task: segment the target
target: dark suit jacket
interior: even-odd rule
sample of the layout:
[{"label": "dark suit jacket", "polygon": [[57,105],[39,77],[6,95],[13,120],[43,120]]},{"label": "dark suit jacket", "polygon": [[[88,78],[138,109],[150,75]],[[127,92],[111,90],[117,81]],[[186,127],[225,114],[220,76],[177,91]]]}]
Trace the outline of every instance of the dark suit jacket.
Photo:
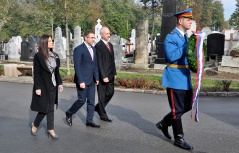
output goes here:
[{"label": "dark suit jacket", "polygon": [[83,82],[87,85],[89,85],[93,81],[97,81],[99,80],[98,65],[97,60],[96,51],[94,47],[92,47],[93,51],[93,62],[90,53],[85,43],[82,43],[82,44],[75,48],[74,50],[74,54],[73,56],[75,73],[74,82],[78,85]]},{"label": "dark suit jacket", "polygon": [[95,45],[96,50],[97,50],[98,63],[100,79],[101,82],[104,78],[109,77],[107,78],[111,81],[114,80],[114,76],[116,75],[116,70],[115,63],[114,52],[113,45],[110,43],[109,42],[111,52],[109,51],[107,47],[103,41],[101,40]]},{"label": "dark suit jacket", "polygon": [[[34,111],[46,113],[48,109],[49,97],[50,90],[53,86],[52,79],[52,74],[48,68],[45,61],[43,54],[41,52],[37,52],[34,57],[34,62],[33,60],[34,68],[34,81],[32,95],[31,110]],[[56,53],[57,58],[56,59],[56,64],[57,64],[56,68],[54,72],[57,86],[56,84],[56,97],[55,104],[58,105],[58,85],[62,85],[62,81],[59,73],[60,61],[60,60],[57,54]],[[38,90],[36,89],[41,89],[41,96],[36,95],[35,90]]]}]

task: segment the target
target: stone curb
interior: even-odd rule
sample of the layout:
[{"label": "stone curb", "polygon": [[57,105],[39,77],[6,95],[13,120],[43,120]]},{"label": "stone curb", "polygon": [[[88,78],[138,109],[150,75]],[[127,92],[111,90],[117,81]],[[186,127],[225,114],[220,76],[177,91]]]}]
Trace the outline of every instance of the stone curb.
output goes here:
[{"label": "stone curb", "polygon": [[[166,91],[152,90],[135,89],[117,88],[116,86],[115,91],[126,92],[144,93],[149,94],[166,95]],[[202,96],[206,96],[229,97],[239,97],[239,92],[200,92],[199,95]],[[10,78],[1,76],[0,78],[0,82],[7,82],[20,83],[24,83],[33,84],[33,79],[30,77],[26,77]],[[75,84],[73,83],[63,83],[64,88],[65,87],[68,87],[75,88]]]}]

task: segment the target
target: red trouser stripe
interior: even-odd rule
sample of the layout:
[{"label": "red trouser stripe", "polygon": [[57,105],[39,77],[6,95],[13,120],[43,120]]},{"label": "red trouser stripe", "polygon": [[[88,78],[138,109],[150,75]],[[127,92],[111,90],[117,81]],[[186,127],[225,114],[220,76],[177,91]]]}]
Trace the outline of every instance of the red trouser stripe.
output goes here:
[{"label": "red trouser stripe", "polygon": [[170,94],[172,106],[172,111],[173,119],[176,119],[176,112],[174,98],[173,93],[173,89],[170,89]]}]

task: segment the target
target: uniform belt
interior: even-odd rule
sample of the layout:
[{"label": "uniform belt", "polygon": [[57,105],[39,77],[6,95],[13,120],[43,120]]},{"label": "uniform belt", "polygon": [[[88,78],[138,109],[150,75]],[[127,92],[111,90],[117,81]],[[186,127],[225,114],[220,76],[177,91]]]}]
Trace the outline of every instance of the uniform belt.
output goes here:
[{"label": "uniform belt", "polygon": [[167,66],[173,68],[177,68],[188,69],[190,67],[187,65],[183,65],[171,64],[167,63]]}]

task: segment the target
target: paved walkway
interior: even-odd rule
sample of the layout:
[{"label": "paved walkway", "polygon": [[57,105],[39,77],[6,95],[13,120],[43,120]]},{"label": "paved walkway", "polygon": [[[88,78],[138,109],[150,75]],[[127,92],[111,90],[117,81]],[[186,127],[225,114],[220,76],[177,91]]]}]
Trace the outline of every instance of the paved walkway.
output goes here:
[{"label": "paved walkway", "polygon": [[[111,123],[107,123],[100,120],[97,114],[94,115],[94,121],[102,126],[100,129],[95,129],[85,126],[86,106],[84,105],[73,117],[73,126],[69,127],[65,121],[65,116],[64,112],[72,105],[76,98],[76,92],[75,88],[71,88],[65,87],[63,92],[59,94],[59,108],[55,112],[55,130],[61,139],[55,141],[47,137],[46,130],[46,120],[44,119],[37,133],[37,137],[33,137],[30,133],[30,125],[36,114],[29,109],[32,91],[32,84],[5,82],[0,82],[0,153],[42,153],[46,152],[53,153],[129,153],[185,153],[189,152],[200,153],[238,153],[239,147],[238,143],[239,127],[239,106],[237,97],[219,97],[201,96],[199,104],[200,109],[199,116],[200,122],[196,123],[190,117],[190,113],[184,114],[183,119],[184,131],[186,140],[191,143],[195,148],[191,151],[185,151],[173,145],[173,140],[167,140],[155,126],[155,125],[169,110],[167,99],[166,95],[147,94],[127,92],[120,92],[116,91],[114,96],[107,108],[108,115],[114,121]],[[171,135],[172,135],[172,129],[168,128]]]}]

